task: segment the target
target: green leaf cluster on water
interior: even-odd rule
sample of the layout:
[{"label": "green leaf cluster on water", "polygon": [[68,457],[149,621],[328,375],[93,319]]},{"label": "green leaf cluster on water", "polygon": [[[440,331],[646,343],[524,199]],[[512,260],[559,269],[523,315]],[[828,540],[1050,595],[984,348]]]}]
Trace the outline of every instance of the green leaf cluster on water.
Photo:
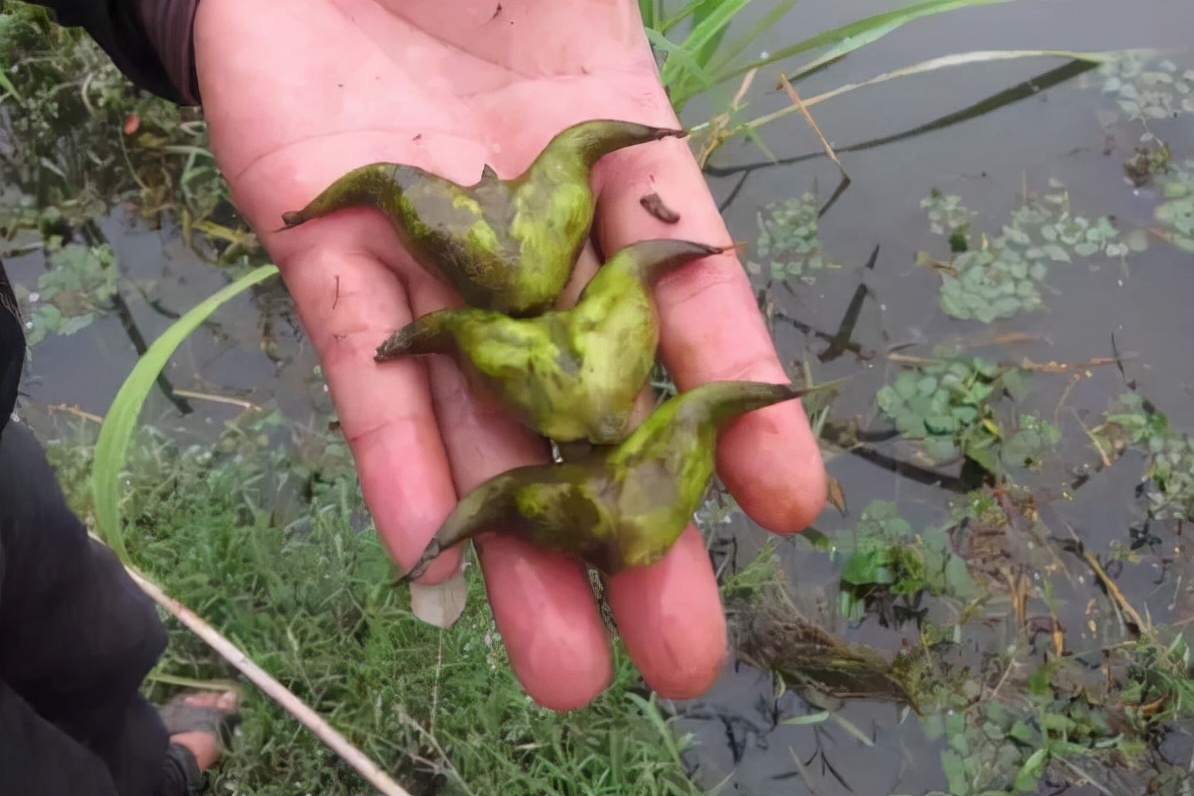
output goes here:
[{"label": "green leaf cluster on water", "polygon": [[[1194,682],[1190,674],[1190,648],[1180,635],[1166,641],[1159,638],[1142,639],[1110,650],[1106,662],[1114,683],[1075,665],[1071,659],[1047,659],[1029,673],[1004,679],[1005,688],[1020,695],[991,698],[973,679],[954,695],[953,709],[923,719],[927,736],[945,740],[942,762],[951,796],[989,796],[1039,792],[1040,780],[1051,768],[1087,779],[1097,766],[1126,770],[1149,754],[1149,737],[1168,721],[1190,716]],[[1158,774],[1148,785],[1149,793],[1180,794],[1187,773],[1171,768]]]},{"label": "green leaf cluster on water", "polygon": [[[1054,265],[1102,255],[1108,258],[1125,257],[1146,247],[1142,234],[1133,234],[1124,241],[1108,216],[1091,218],[1071,213],[1069,195],[1060,184],[1051,181],[1049,191],[1013,210],[1009,220],[998,235],[988,238],[984,233],[978,241],[971,240],[970,226],[976,216],[962,205],[960,197],[934,192],[920,203],[926,211],[933,232],[948,236],[953,257],[940,271],[942,275],[940,309],[952,317],[988,323],[1042,307],[1041,287]],[[921,253],[921,263],[932,264],[929,255]]]},{"label": "green leaf cluster on water", "polygon": [[[1089,778],[1095,771],[1131,771],[1143,763],[1168,724],[1194,720],[1194,674],[1187,640],[1175,630],[1157,629],[1100,650],[1059,655],[1036,649],[1035,634],[1009,633],[1006,646],[991,648],[980,660],[966,659],[958,653],[986,636],[985,626],[1006,622],[990,610],[1007,589],[1006,570],[1029,563],[1008,555],[1008,542],[995,539],[986,552],[958,546],[965,532],[1002,537],[1009,533],[1005,502],[985,488],[958,502],[945,524],[921,528],[902,518],[893,502],[873,501],[861,513],[852,542],[834,548],[846,556],[842,577],[844,616],[855,622],[859,605],[893,623],[916,621],[920,644],[897,655],[891,673],[914,698],[927,738],[942,740],[941,765],[952,796],[1035,793],[1043,776]],[[1177,796],[1183,772],[1160,765],[1150,787]],[[937,598],[935,615],[919,600],[922,592]],[[1047,582],[1043,589],[1046,605],[1050,600]]]},{"label": "green leaf cluster on water", "polygon": [[[1059,577],[1059,557],[1069,555],[1037,513],[1032,492],[1011,480],[1006,469],[991,483],[960,498],[942,523],[908,520],[893,502],[877,500],[863,508],[852,534],[808,536],[813,546],[841,560],[839,613],[851,623],[876,615],[882,624],[916,623],[921,645],[896,656],[892,672],[917,704],[926,735],[943,740],[941,763],[951,796],[1036,793],[1043,777],[1072,782],[1106,782],[1112,794],[1130,783],[1147,782],[1148,791],[1178,796],[1189,780],[1187,770],[1167,764],[1155,749],[1173,727],[1194,727],[1194,679],[1188,633],[1177,627],[1146,627],[1136,636],[1111,632],[1105,643],[1088,649],[1058,624],[1051,581]],[[1003,433],[999,416],[987,410],[1005,370],[981,359],[956,356],[928,362],[899,374],[879,400],[890,407],[904,435],[932,437],[933,428],[943,431],[937,443],[978,433],[1003,449],[1002,458],[1036,460],[1058,443],[1059,430],[1035,417],[1020,416],[1016,434]],[[1117,457],[1128,446],[1148,456],[1137,501],[1151,519],[1179,523],[1194,519],[1194,443],[1189,433],[1173,429],[1164,415],[1134,391],[1123,394],[1088,436],[1103,456]],[[1000,607],[1019,603],[1029,612],[1022,627],[1012,623],[1012,610]],[[1015,398],[1022,400],[1031,384],[1013,380]],[[989,651],[977,660],[958,652],[980,646]],[[1026,574],[1053,572],[1036,582]],[[991,638],[994,627],[1007,628]]]},{"label": "green leaf cluster on water", "polygon": [[977,358],[946,354],[900,373],[892,383],[882,387],[875,398],[879,409],[893,420],[903,439],[920,441],[924,457],[934,463],[962,456],[973,461],[990,474],[1002,474],[1008,466],[1020,467],[1031,466],[1060,441],[1060,432],[1053,424],[1031,415],[1020,416],[1018,428],[1009,433],[996,421],[995,406],[1005,396],[1016,402],[1027,395],[1031,373],[1016,368],[1003,366]]},{"label": "green leaf cluster on water", "polygon": [[1156,208],[1153,216],[1162,225],[1164,237],[1176,247],[1194,255],[1194,160],[1187,160],[1180,166],[1172,166],[1160,180],[1163,200]]},{"label": "green leaf cluster on water", "polygon": [[1194,435],[1171,429],[1167,417],[1149,405],[1136,391],[1121,395],[1117,405],[1105,412],[1099,436],[1107,440],[1106,447],[1115,447],[1114,437],[1121,436],[1128,442],[1146,452],[1149,459],[1144,481],[1150,518],[1166,520],[1183,520],[1194,518]]},{"label": "green leaf cluster on water", "polygon": [[33,304],[34,308],[27,318],[26,337],[28,345],[34,345],[50,334],[65,335],[73,334],[89,326],[97,316],[109,311],[109,302],[116,292],[119,273],[111,246],[105,243],[95,246],[76,244],[62,245],[60,240],[46,244],[51,267],[38,277],[36,302],[30,301],[29,293],[19,286],[14,287],[17,298]]},{"label": "green leaf cluster on water", "polygon": [[774,283],[782,283],[794,278],[805,284],[813,284],[817,280],[813,273],[832,266],[823,259],[818,234],[818,208],[814,195],[806,192],[799,198],[792,198],[768,204],[757,215],[759,233],[754,253],[765,265],[750,259],[745,266],[753,273],[766,273]]},{"label": "green leaf cluster on water", "polygon": [[947,534],[950,526],[932,527],[915,530],[900,514],[896,504],[888,501],[873,501],[862,510],[851,546],[839,544],[839,551],[846,555],[841,576],[840,611],[850,622],[857,622],[869,611],[876,611],[888,624],[895,623],[899,611],[905,616],[915,615],[921,592],[937,595],[948,594],[960,597],[971,597],[976,591],[976,586],[967,569],[964,559],[953,553]]},{"label": "green leaf cluster on water", "polygon": [[[1148,232],[1136,227],[1123,234],[1107,215],[1093,218],[1072,213],[1069,194],[1060,183],[1050,180],[1047,192],[1027,197],[997,234],[972,237],[971,228],[977,217],[962,204],[962,198],[935,189],[921,202],[934,233],[948,237],[951,257],[944,265],[922,251],[920,264],[937,266],[942,278],[940,308],[951,317],[988,323],[1043,307],[1041,288],[1054,266],[1097,257],[1124,259],[1148,248]],[[1171,60],[1151,60],[1129,52],[1099,64],[1103,93],[1114,96],[1123,117],[1142,126],[1141,140],[1148,144],[1125,163],[1125,172],[1140,186],[1157,177],[1163,197],[1154,212],[1163,237],[1181,250],[1194,251],[1194,160],[1177,167],[1169,162],[1170,149],[1147,124],[1194,113],[1194,70],[1181,71]]]},{"label": "green leaf cluster on water", "polygon": [[[1194,69],[1180,70],[1175,63],[1167,59],[1152,61],[1133,54],[1100,65],[1099,73],[1103,78],[1102,91],[1115,97],[1118,106],[1128,119],[1146,124],[1150,121],[1174,118],[1183,113],[1194,113]],[[1145,138],[1152,138],[1146,131]]]}]

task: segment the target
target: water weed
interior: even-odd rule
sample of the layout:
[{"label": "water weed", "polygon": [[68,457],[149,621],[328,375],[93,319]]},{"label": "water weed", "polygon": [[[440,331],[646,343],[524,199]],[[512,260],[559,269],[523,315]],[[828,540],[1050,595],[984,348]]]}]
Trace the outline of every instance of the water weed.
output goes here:
[{"label": "water weed", "polygon": [[753,274],[767,273],[772,283],[782,283],[792,279],[808,285],[816,282],[815,272],[832,266],[822,258],[818,236],[818,208],[814,197],[810,192],[798,197],[771,204],[761,210],[758,215],[759,234],[753,255],[764,262],[748,259],[745,266]]},{"label": "water weed", "polygon": [[936,260],[927,252],[919,253],[917,262],[934,268],[941,275],[940,308],[951,317],[988,323],[1042,307],[1041,289],[1052,267],[1094,257],[1124,258],[1146,246],[1142,235],[1132,235],[1125,241],[1107,216],[1092,218],[1072,213],[1069,194],[1060,183],[1051,182],[1049,191],[1031,198],[1013,212],[999,234],[991,237],[984,233],[973,240],[970,228],[975,216],[961,204],[961,198],[935,191],[921,203],[935,233],[948,237],[951,255],[949,260]]}]

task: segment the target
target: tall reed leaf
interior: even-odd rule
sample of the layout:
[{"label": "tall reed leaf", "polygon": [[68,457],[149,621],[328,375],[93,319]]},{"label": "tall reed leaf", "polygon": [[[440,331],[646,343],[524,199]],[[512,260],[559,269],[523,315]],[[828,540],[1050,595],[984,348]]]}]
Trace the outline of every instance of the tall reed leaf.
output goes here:
[{"label": "tall reed leaf", "polygon": [[[678,113],[690,98],[711,87],[742,76],[754,69],[761,68],[816,49],[831,47],[830,51],[790,76],[793,80],[881,38],[916,19],[968,7],[1009,2],[1013,0],[926,0],[839,26],[745,63],[735,64],[735,60],[768,27],[778,22],[794,6],[795,0],[781,0],[748,32],[722,47],[725,31],[733,19],[751,0],[722,0],[718,2],[695,0],[673,18],[661,21],[657,13],[658,5],[643,1],[641,7],[651,7],[650,18],[658,26],[650,26],[659,34],[650,38],[658,46],[663,33],[677,21],[678,17],[691,15],[695,21],[692,31],[683,41],[670,47],[661,47],[667,54],[661,73],[673,105]],[[676,46],[683,50],[683,56],[677,57]]]},{"label": "tall reed leaf", "polygon": [[276,265],[266,265],[256,269],[218,291],[181,316],[149,347],[123,383],[102,423],[96,447],[92,479],[92,486],[98,533],[123,562],[129,563],[123,540],[123,528],[120,510],[120,479],[125,466],[128,448],[142,407],[157,378],[179,345],[219,307],[243,291],[277,273]]},{"label": "tall reed leaf", "polygon": [[771,53],[766,57],[738,67],[730,67],[727,62],[713,66],[714,77],[720,82],[742,75],[754,68],[759,68],[823,46],[843,45],[853,39],[852,46],[847,45],[838,51],[835,57],[839,57],[874,41],[908,23],[924,17],[968,7],[1009,2],[1014,0],[928,0],[896,10],[878,14],[837,27]]},{"label": "tall reed leaf", "polygon": [[[1058,50],[995,50],[991,51],[975,51],[938,57],[884,73],[864,81],[846,84],[820,94],[802,99],[803,107],[807,109],[828,100],[858,89],[899,78],[928,73],[942,69],[979,63],[1042,57],[1062,57],[1094,64],[1101,64],[1120,59],[1129,54],[1148,54],[1153,51],[1146,50],[1086,51]],[[740,131],[754,130],[800,110],[800,106],[792,105],[750,120],[739,127]],[[703,128],[693,127],[694,131]]]},{"label": "tall reed leaf", "polygon": [[798,0],[773,0],[772,8],[748,31],[735,39],[722,49],[719,63],[728,64],[732,62],[748,47],[756,43],[761,36],[777,24],[791,9]]},{"label": "tall reed leaf", "polygon": [[[662,30],[648,32],[651,42],[668,54],[661,70],[661,79],[677,112],[685,100],[717,83],[707,68],[723,38],[730,23],[752,0],[696,0],[678,14],[661,25]],[[663,32],[680,19],[689,16],[693,18],[693,28],[682,43],[663,45]]]}]

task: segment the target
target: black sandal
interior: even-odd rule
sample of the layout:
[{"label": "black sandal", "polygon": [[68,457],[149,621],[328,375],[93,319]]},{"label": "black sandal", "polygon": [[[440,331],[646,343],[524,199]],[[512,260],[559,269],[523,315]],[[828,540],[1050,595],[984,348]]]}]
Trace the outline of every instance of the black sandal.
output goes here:
[{"label": "black sandal", "polygon": [[[238,710],[227,713],[214,706],[193,705],[186,702],[186,698],[200,692],[190,691],[177,695],[159,709],[159,714],[170,735],[191,732],[202,732],[216,737],[223,752],[231,748],[235,730],[242,719]],[[181,796],[199,796],[209,788],[208,774],[200,770],[196,759],[191,750],[181,744],[170,742],[162,776],[167,784],[167,792],[177,793]],[[239,706],[240,697],[239,693],[236,700]]]}]

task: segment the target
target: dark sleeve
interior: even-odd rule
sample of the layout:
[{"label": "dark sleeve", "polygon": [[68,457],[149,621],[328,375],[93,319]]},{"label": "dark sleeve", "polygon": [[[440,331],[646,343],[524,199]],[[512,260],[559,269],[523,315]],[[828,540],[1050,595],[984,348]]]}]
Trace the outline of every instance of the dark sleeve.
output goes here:
[{"label": "dark sleeve", "polygon": [[46,796],[118,796],[112,778],[99,757],[40,716],[14,691],[0,680],[0,794],[36,794]]},{"label": "dark sleeve", "polygon": [[20,311],[2,262],[0,262],[0,433],[4,430],[15,407],[21,375],[26,353],[26,344]]},{"label": "dark sleeve", "polygon": [[[34,434],[20,423],[10,423],[0,438],[0,680],[44,719],[84,745],[105,763],[119,794],[150,794],[154,781],[161,777],[168,741],[166,726],[140,693],[141,684],[167,647],[167,633],[153,602],[145,595],[106,546],[88,537],[85,527],[66,502],[55,474]],[[42,795],[42,791],[2,791],[3,796]]]},{"label": "dark sleeve", "polygon": [[178,104],[199,105],[199,94],[194,65],[192,34],[195,10],[199,0],[31,0],[35,4],[50,8],[59,24],[70,27],[82,27],[101,47],[121,71],[137,86]]}]

